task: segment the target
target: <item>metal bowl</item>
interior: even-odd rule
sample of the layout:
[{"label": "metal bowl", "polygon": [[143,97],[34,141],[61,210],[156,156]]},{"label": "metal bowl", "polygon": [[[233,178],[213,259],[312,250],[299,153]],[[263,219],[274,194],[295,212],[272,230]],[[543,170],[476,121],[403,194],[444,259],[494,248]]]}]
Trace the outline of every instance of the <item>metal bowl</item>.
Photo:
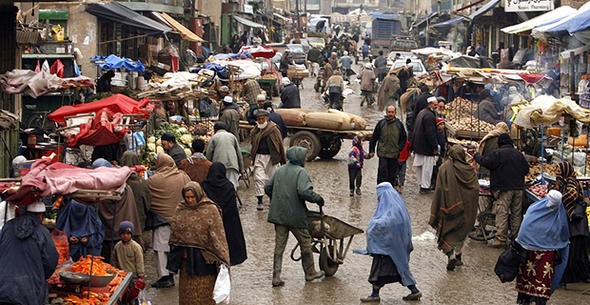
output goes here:
[{"label": "metal bowl", "polygon": [[76,284],[90,285],[92,287],[103,287],[107,286],[113,279],[116,275],[114,272],[108,271],[111,274],[104,276],[92,276],[92,277],[87,274],[78,273],[72,272],[60,272],[60,278],[67,283]]}]

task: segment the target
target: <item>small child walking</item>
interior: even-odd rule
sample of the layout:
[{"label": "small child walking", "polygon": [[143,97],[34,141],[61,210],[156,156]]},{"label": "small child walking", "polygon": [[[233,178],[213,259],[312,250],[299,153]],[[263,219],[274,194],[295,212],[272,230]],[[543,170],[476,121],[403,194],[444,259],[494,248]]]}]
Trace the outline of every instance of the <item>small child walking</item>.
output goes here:
[{"label": "small child walking", "polygon": [[364,164],[364,160],[367,154],[362,145],[362,141],[360,137],[355,136],[352,141],[352,148],[348,156],[348,164],[349,182],[350,196],[354,196],[355,190],[356,186],[356,194],[361,196],[362,173],[362,169]]},{"label": "small child walking", "polygon": [[143,279],[145,273],[144,268],[143,248],[131,238],[135,232],[133,223],[129,221],[123,221],[119,224],[119,228],[118,232],[121,239],[114,247],[113,252],[113,262],[116,267],[127,272],[132,272],[134,283],[130,284],[125,293],[122,300],[122,304],[133,304],[134,299],[138,296],[140,290],[142,290],[145,286]]},{"label": "small child walking", "polygon": [[398,177],[397,181],[398,181],[397,191],[401,194],[403,187],[405,183],[405,179],[407,166],[407,159],[409,158],[410,152],[410,144],[409,140],[406,140],[406,142],[404,146],[399,155],[398,160],[399,168]]}]

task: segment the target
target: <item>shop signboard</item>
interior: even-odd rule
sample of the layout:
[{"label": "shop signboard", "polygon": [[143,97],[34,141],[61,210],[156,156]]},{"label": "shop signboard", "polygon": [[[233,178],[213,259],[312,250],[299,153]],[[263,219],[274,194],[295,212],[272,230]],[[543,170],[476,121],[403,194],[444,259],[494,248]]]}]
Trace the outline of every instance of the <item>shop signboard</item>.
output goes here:
[{"label": "shop signboard", "polygon": [[549,11],[554,9],[554,0],[505,0],[505,4],[504,7],[506,12],[518,12],[539,11]]}]

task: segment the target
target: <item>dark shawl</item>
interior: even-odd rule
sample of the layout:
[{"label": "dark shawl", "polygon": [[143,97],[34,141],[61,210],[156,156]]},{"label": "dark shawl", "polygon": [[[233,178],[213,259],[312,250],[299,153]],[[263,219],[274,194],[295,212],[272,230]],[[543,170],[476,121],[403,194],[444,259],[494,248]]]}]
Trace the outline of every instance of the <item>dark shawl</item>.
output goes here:
[{"label": "dark shawl", "polygon": [[476,174],[474,170],[465,160],[465,153],[463,149],[460,145],[455,145],[449,150],[448,154],[450,158],[441,165],[438,173],[435,192],[431,207],[431,215],[429,223],[437,232],[438,242],[438,247],[446,253],[452,250],[465,240],[466,236],[473,228],[476,216],[479,193],[479,186]]},{"label": "dark shawl", "polygon": [[[141,229],[145,229],[146,218],[151,205],[151,194],[148,188],[147,180],[140,176],[136,173],[132,172],[131,176],[128,178],[127,183],[132,190],[134,196]],[[131,167],[140,164],[137,155],[132,151],[126,151],[121,158],[120,162],[121,166],[127,166]]]},{"label": "dark shawl", "polygon": [[222,163],[216,162],[211,165],[207,178],[203,183],[202,186],[207,196],[221,207],[224,227],[230,255],[230,262],[232,266],[243,263],[247,258],[246,244],[237,206],[236,195],[233,184],[226,178],[226,171],[225,167]]},{"label": "dark shawl", "polygon": [[113,200],[102,200],[97,202],[98,206],[98,213],[104,226],[105,234],[105,240],[119,240],[120,238],[118,232],[120,222],[126,220],[132,222],[135,228],[135,232],[132,236],[142,236],[143,229],[140,225],[134,198],[133,192],[130,187],[126,184],[122,197],[119,201]]}]

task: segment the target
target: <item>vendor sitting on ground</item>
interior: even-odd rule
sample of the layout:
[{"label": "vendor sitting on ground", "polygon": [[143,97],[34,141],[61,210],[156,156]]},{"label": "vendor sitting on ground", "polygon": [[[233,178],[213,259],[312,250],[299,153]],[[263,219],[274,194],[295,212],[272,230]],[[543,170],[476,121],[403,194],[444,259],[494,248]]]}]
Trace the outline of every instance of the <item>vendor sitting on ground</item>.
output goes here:
[{"label": "vendor sitting on ground", "polygon": [[182,160],[187,158],[185,151],[182,148],[176,141],[175,135],[169,132],[165,132],[161,137],[162,146],[165,152],[172,157],[176,164],[176,166],[179,166],[181,161]]}]

